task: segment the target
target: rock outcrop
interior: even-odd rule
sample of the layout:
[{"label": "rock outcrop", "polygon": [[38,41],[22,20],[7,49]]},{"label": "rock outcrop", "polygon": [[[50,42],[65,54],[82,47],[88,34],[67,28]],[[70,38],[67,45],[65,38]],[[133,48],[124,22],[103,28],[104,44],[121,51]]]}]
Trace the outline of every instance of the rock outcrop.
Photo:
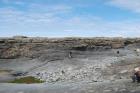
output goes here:
[{"label": "rock outcrop", "polygon": [[[50,50],[56,52],[60,51],[64,51],[63,56],[67,56],[66,51],[68,52],[73,50],[78,51],[87,51],[92,50],[92,51],[112,49],[125,48],[123,47],[131,45],[136,44],[134,45],[139,44],[140,46],[140,38],[126,38],[128,39],[124,38],[42,38],[38,37],[34,38],[22,36],[16,36],[18,37],[8,38],[0,38],[0,58],[2,59],[22,57],[28,57],[30,58],[39,57],[44,54],[47,56],[50,56],[48,54]],[[61,55],[55,55],[55,52],[54,55],[56,57]],[[52,51],[51,53],[53,53]]]}]

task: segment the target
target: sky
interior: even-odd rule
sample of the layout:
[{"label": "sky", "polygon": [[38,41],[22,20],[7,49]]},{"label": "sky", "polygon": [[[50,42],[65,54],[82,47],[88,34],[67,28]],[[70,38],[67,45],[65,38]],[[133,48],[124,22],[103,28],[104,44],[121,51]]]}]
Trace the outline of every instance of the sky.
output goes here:
[{"label": "sky", "polygon": [[140,0],[0,0],[0,37],[9,37],[19,35],[35,37],[39,36],[40,37],[140,37]]}]

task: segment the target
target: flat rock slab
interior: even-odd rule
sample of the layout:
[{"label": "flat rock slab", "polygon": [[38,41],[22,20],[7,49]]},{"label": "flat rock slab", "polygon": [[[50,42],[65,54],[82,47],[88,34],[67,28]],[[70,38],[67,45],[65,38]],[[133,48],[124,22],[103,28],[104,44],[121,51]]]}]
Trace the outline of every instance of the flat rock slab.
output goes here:
[{"label": "flat rock slab", "polygon": [[91,82],[84,82],[80,83],[82,82],[76,83],[64,83],[50,84],[42,83],[44,84],[13,84],[1,83],[0,86],[0,93],[140,93],[140,84],[135,83],[131,83],[130,80],[119,80],[121,81],[111,82],[106,82],[98,83],[100,82],[95,83]]}]

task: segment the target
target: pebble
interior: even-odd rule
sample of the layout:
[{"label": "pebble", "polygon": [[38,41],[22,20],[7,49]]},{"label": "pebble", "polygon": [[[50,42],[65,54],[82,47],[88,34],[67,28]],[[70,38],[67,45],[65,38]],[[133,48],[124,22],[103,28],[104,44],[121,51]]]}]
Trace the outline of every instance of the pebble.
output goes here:
[{"label": "pebble", "polygon": [[96,91],[92,90],[88,90],[88,93],[94,93]]},{"label": "pebble", "polygon": [[119,73],[122,74],[127,73],[129,71],[127,70],[123,70]]},{"label": "pebble", "polygon": [[122,92],[126,91],[126,89],[121,89],[120,92]]},{"label": "pebble", "polygon": [[108,93],[112,91],[113,90],[104,90],[104,93]]},{"label": "pebble", "polygon": [[22,91],[18,91],[20,92],[16,92],[19,93],[25,93]]},{"label": "pebble", "polygon": [[130,90],[131,93],[135,93],[137,91],[135,90]]}]

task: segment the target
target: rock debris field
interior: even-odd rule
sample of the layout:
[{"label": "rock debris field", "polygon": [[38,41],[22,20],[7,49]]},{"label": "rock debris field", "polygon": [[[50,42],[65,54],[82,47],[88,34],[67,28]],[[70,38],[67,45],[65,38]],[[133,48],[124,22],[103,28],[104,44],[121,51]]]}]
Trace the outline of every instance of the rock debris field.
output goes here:
[{"label": "rock debris field", "polygon": [[[0,38],[0,93],[140,93],[140,83],[132,83],[131,76],[132,76],[132,72],[134,68],[140,66],[140,57],[139,52],[135,50],[140,48],[140,38],[43,38],[35,37],[37,38],[29,37],[14,37],[10,38]],[[43,83],[28,84],[8,83],[11,81],[18,78],[29,77],[27,76],[32,76],[45,82]]]}]

